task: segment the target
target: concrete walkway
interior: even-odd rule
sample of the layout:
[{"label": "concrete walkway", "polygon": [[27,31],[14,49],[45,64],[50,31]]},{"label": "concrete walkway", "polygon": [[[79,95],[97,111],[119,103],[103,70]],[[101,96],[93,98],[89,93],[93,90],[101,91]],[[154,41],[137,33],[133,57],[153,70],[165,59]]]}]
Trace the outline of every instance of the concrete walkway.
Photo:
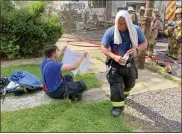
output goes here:
[{"label": "concrete walkway", "polygon": [[[128,117],[132,117],[132,121],[137,121],[142,127],[146,132],[179,132],[180,128],[181,121],[176,119],[181,119],[181,106],[175,102],[181,102],[181,96],[180,91],[181,93],[180,86],[164,78],[156,73],[154,73],[149,70],[139,70],[139,77],[137,81],[136,86],[132,89],[128,98],[126,102],[126,108],[124,112]],[[84,93],[83,102],[91,102],[96,101],[102,99],[108,99],[110,92],[109,86],[107,81],[105,77],[106,73],[106,69],[105,65],[102,60],[106,58],[100,51],[98,47],[84,47],[92,44],[76,41],[70,39],[60,38],[56,44],[57,46],[68,45],[72,50],[77,51],[88,51],[91,57],[91,61],[90,72],[96,73],[97,78],[101,80],[103,84],[101,88],[96,89],[92,89]],[[5,111],[18,110],[22,108],[27,108],[51,102],[52,101],[56,101],[49,98],[42,92],[38,92],[34,94],[36,95],[17,97],[11,96],[6,98],[5,102],[1,106],[1,111]],[[4,66],[10,66],[16,64],[37,64],[41,63],[42,58],[38,58],[40,59],[35,59],[15,61],[2,62],[1,65]],[[163,121],[167,121],[170,117],[172,119],[171,124],[165,124]],[[163,98],[164,99],[160,99],[158,103],[156,103],[157,99],[154,98],[160,93],[161,93],[159,98]],[[160,118],[166,120],[157,121],[155,116],[160,114]],[[172,117],[171,111],[177,111],[174,119]],[[171,103],[165,103],[168,105],[159,105],[164,103],[170,99]],[[160,112],[162,108],[164,113],[166,109],[170,114],[166,113],[164,114]],[[164,98],[162,97],[164,91],[168,92],[164,94],[168,97]],[[152,111],[149,115],[146,113],[146,109]],[[163,125],[160,130],[157,125],[162,123]],[[174,109],[169,108],[174,103]],[[75,45],[85,46],[83,47],[73,46]],[[174,96],[178,96],[173,102]],[[174,128],[170,128],[171,125],[172,123]],[[136,104],[141,107],[135,107]],[[144,125],[142,123],[148,121]],[[141,99],[143,101],[137,101]],[[156,110],[157,107],[160,110]],[[169,128],[171,129],[166,129],[166,127]],[[148,104],[152,102],[149,106]],[[145,111],[142,111],[143,108]],[[144,102],[148,102],[147,104]],[[151,129],[151,125],[153,126]]]},{"label": "concrete walkway", "polygon": [[[130,95],[133,95],[143,93],[149,91],[166,89],[171,88],[179,88],[179,85],[176,84],[172,82],[171,81],[164,78],[156,73],[151,72],[148,70],[139,70],[139,78],[137,79],[135,87],[131,90]],[[110,90],[107,80],[105,78],[106,73],[102,73],[97,76],[103,83],[102,89],[108,96],[110,95],[110,91],[109,88]]]}]

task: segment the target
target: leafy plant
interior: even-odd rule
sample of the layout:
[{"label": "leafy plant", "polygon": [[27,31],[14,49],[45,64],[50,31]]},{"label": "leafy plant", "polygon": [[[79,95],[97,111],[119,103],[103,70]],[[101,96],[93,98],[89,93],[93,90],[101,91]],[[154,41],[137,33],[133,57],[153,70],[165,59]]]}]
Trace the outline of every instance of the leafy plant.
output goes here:
[{"label": "leafy plant", "polygon": [[56,16],[51,16],[49,17],[44,15],[45,7],[46,7],[44,3],[45,2],[34,2],[19,9],[15,8],[10,1],[0,1],[4,10],[1,13],[1,18],[0,22],[2,31],[1,32],[1,52],[0,56],[5,56],[12,59],[13,58],[17,57],[34,56],[36,57],[41,55],[43,50],[44,46],[52,44],[55,44],[58,39],[60,38],[63,33],[63,30]]}]

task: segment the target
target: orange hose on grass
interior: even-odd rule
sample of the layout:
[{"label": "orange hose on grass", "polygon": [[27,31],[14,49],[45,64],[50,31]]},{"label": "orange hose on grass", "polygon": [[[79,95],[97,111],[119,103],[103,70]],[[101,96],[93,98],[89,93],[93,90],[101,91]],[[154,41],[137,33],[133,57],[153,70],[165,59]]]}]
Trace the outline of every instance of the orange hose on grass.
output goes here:
[{"label": "orange hose on grass", "polygon": [[[154,60],[158,60],[156,61],[160,60],[166,62],[173,63],[173,61],[161,58],[157,57],[153,57],[150,59]],[[182,62],[181,61],[177,61],[178,64],[182,64]]]}]

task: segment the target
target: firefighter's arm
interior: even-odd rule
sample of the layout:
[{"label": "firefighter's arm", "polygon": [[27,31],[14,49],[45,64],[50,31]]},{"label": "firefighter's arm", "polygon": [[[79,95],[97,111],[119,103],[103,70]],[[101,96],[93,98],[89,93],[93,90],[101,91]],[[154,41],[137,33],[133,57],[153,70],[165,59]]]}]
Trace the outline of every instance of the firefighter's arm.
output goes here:
[{"label": "firefighter's arm", "polygon": [[177,33],[176,39],[179,40],[181,39],[181,31],[178,32],[180,33]]},{"label": "firefighter's arm", "polygon": [[168,35],[168,29],[164,30],[165,35],[169,36]]},{"label": "firefighter's arm", "polygon": [[143,51],[147,49],[147,40],[145,40],[145,41],[139,44],[138,48],[131,48],[131,49],[127,51],[127,53],[133,56],[138,56],[141,51]]},{"label": "firefighter's arm", "polygon": [[139,51],[143,51],[147,49],[147,41],[146,39],[143,43],[139,44],[139,48],[138,46]]},{"label": "firefighter's arm", "polygon": [[127,53],[128,53],[133,56],[137,56],[140,52],[147,49],[147,40],[141,28],[139,26],[137,29],[138,40],[137,44],[138,42],[138,46],[139,47],[135,48],[134,47],[128,50]]},{"label": "firefighter's arm", "polygon": [[130,19],[131,17],[132,22],[135,21],[135,17],[134,14],[130,14]]},{"label": "firefighter's arm", "polygon": [[107,32],[105,32],[101,42],[101,46],[100,44],[101,48],[100,47],[101,51],[101,52],[112,59],[114,59],[115,54],[111,52],[108,48],[110,47],[111,41],[111,37],[114,35],[111,35],[111,33],[109,29],[107,30],[105,31]]},{"label": "firefighter's arm", "polygon": [[172,26],[168,26],[166,30],[164,30],[165,34],[168,36],[172,36],[174,29]]},{"label": "firefighter's arm", "polygon": [[176,29],[176,33],[177,31],[176,35],[176,39],[179,40],[181,39],[181,34],[182,30],[181,23],[182,25],[181,21],[181,19],[177,24]]},{"label": "firefighter's arm", "polygon": [[63,64],[62,69],[61,67],[61,71],[71,71],[76,69],[80,66],[81,62],[85,59],[83,58],[86,58],[88,54],[88,52],[84,52],[79,59],[78,59],[72,64]]},{"label": "firefighter's arm", "polygon": [[111,52],[108,48],[103,45],[101,45],[101,52],[112,59],[114,59],[115,54]]},{"label": "firefighter's arm", "polygon": [[102,45],[101,46],[101,52],[107,56],[108,57],[109,57],[115,61],[119,63],[124,63],[125,61],[126,60],[121,57],[122,56],[116,55],[109,50],[106,46]]},{"label": "firefighter's arm", "polygon": [[61,48],[63,49],[60,49],[58,53],[58,57],[60,57],[65,51],[67,47],[67,45],[66,45]]},{"label": "firefighter's arm", "polygon": [[161,25],[160,24],[160,20],[156,20],[156,21],[152,29],[152,30],[159,29],[160,29]]}]

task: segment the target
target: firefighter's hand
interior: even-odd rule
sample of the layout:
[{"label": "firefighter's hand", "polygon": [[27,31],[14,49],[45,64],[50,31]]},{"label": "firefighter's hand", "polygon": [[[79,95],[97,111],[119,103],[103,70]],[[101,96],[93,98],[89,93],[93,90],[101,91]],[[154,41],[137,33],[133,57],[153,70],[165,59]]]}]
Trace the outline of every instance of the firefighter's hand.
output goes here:
[{"label": "firefighter's hand", "polygon": [[176,40],[180,40],[181,38],[181,33],[178,33],[176,37]]},{"label": "firefighter's hand", "polygon": [[137,56],[137,52],[136,48],[131,48],[131,49],[127,51],[127,53],[133,56]]},{"label": "firefighter's hand", "polygon": [[67,46],[66,44],[62,49],[62,53],[63,52],[66,50]]},{"label": "firefighter's hand", "polygon": [[88,52],[85,51],[83,54],[83,55],[85,59],[88,55]]},{"label": "firefighter's hand", "polygon": [[125,63],[127,61],[120,56],[116,55],[112,58],[118,63]]},{"label": "firefighter's hand", "polygon": [[175,29],[174,28],[170,26],[171,27],[168,27],[169,32],[171,32]]}]

